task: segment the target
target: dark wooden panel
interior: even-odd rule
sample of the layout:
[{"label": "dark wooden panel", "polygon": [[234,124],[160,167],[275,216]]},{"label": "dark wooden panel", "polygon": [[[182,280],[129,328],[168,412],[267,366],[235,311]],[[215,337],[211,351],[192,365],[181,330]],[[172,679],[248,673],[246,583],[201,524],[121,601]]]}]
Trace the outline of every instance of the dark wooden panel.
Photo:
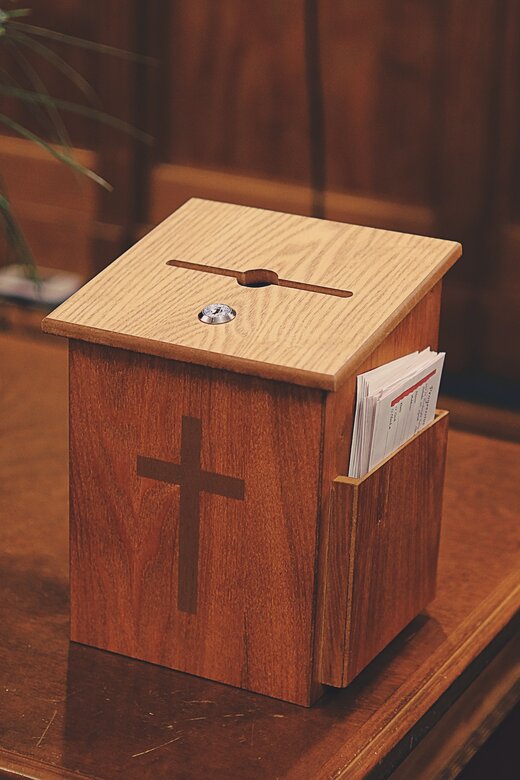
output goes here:
[{"label": "dark wooden panel", "polygon": [[172,4],[169,23],[170,39],[166,64],[169,82],[166,110],[169,114],[169,133],[163,159],[171,162],[232,169],[248,173],[260,172],[269,177],[303,181],[308,180],[307,106],[304,80],[303,37],[303,0],[255,3],[244,0],[229,0],[225,3],[215,3],[211,0],[193,0],[193,2]]},{"label": "dark wooden panel", "polygon": [[383,25],[376,77],[376,106],[372,122],[374,190],[382,195],[397,200],[432,206],[435,202],[433,188],[435,162],[434,153],[442,95],[439,95],[438,74],[441,64],[439,60],[439,45],[443,30],[441,22],[443,1],[435,0],[417,3],[412,0],[393,0],[379,4],[384,8]]},{"label": "dark wooden panel", "polygon": [[[101,224],[94,237],[92,250],[94,271],[99,271],[117,257],[134,239],[134,224],[142,208],[141,197],[142,182],[138,170],[139,143],[131,134],[106,126],[100,126],[98,138],[99,172],[110,184],[114,191],[99,190],[98,220]],[[147,126],[147,116],[145,100],[146,76],[145,66],[130,59],[97,54],[99,73],[99,95],[105,110],[115,117],[141,129]],[[146,11],[135,1],[125,3],[124,13],[119,2],[103,2],[97,15],[99,39],[120,49],[137,54],[144,43],[146,21],[139,16]],[[103,229],[106,225],[117,226],[117,230],[107,231]]]},{"label": "dark wooden panel", "polygon": [[520,168],[520,145],[518,130],[520,123],[520,107],[517,97],[517,82],[520,65],[520,7],[515,0],[505,0],[500,4],[501,14],[500,18],[501,26],[497,31],[497,60],[494,73],[495,111],[492,121],[494,133],[492,154],[493,166],[491,173],[492,183],[492,192],[488,193],[488,204],[494,218],[499,220],[518,224],[520,220],[520,189],[518,185]]},{"label": "dark wooden panel", "polygon": [[496,69],[498,65],[497,56],[504,32],[503,25],[502,4],[487,0],[473,3],[469,0],[447,3],[443,17],[438,67],[439,71],[439,120],[436,150],[436,192],[438,231],[445,235],[452,235],[456,232],[465,245],[466,259],[452,275],[452,279],[469,286],[478,286],[484,282],[483,270],[490,265],[480,249],[489,226],[489,190],[493,171],[496,139],[495,135],[497,99]]},{"label": "dark wooden panel", "polygon": [[510,380],[519,381],[520,351],[519,340],[510,336],[519,329],[520,293],[520,267],[519,258],[520,242],[520,190],[518,173],[520,169],[520,106],[517,94],[518,74],[520,70],[520,5],[514,0],[506,0],[502,17],[504,30],[501,37],[496,77],[497,103],[494,140],[494,158],[492,164],[492,181],[488,196],[488,206],[491,224],[486,245],[482,250],[486,252],[485,269],[480,279],[479,289],[483,300],[483,322],[482,367],[485,374],[511,382],[509,393],[511,404],[517,402],[518,394]]},{"label": "dark wooden panel", "polygon": [[327,186],[333,190],[347,190],[421,204],[432,204],[432,166],[437,112],[435,82],[438,67],[437,48],[440,32],[438,23],[439,3],[434,0],[418,3],[402,0],[386,2],[342,3],[327,0],[321,5],[323,74],[326,110]]},{"label": "dark wooden panel", "polygon": [[[71,635],[74,640],[308,705],[311,676],[321,422],[321,392],[140,355],[111,348],[72,342],[71,353]],[[195,443],[185,440],[183,416],[201,421],[201,469],[243,481],[244,500],[202,492],[152,479],[147,464],[138,465],[138,456],[178,464],[195,456]],[[195,556],[197,540],[179,519],[179,501],[200,500],[200,546],[197,594],[178,591],[178,570],[187,571],[178,550],[192,543]],[[157,478],[181,482],[180,467],[156,465]]]}]

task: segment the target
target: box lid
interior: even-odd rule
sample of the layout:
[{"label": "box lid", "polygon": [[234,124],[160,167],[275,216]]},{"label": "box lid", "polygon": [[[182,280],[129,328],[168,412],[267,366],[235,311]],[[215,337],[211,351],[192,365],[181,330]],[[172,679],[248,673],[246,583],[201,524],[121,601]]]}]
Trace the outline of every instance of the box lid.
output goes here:
[{"label": "box lid", "polygon": [[[230,204],[191,199],[43,320],[43,329],[51,333],[140,352],[333,391],[430,290],[461,254],[461,246],[455,242],[287,214]],[[199,321],[198,312],[211,303],[225,303],[237,311],[235,319],[224,324],[209,325]]]}]

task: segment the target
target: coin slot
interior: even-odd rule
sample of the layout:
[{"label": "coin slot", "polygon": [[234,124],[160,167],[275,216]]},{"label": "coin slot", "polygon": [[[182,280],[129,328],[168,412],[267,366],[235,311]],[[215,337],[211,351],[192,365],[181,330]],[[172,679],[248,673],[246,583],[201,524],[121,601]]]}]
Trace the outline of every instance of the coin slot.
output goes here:
[{"label": "coin slot", "polygon": [[255,269],[243,272],[237,279],[238,284],[249,287],[256,288],[279,284],[279,278],[276,272],[266,269]]},{"label": "coin slot", "polygon": [[280,279],[277,273],[269,269],[257,269],[245,271],[239,271],[194,263],[175,259],[167,261],[167,265],[179,268],[231,277],[235,278],[238,284],[251,288],[259,288],[273,285],[340,297],[347,298],[353,295],[352,291],[284,279]]}]

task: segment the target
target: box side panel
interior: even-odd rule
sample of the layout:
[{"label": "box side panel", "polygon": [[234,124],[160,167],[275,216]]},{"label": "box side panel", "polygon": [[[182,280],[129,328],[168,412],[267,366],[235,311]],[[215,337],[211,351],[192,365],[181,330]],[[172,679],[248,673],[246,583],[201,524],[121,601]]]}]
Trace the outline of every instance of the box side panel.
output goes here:
[{"label": "box side panel", "polygon": [[349,460],[355,407],[357,375],[414,351],[430,346],[435,349],[437,345],[442,282],[439,282],[373,352],[369,358],[342,384],[337,392],[327,394],[323,435],[324,439],[319,560],[316,648],[316,678],[323,682],[341,679],[343,674],[344,646],[346,611],[345,606],[349,589],[349,567],[339,564],[350,545],[349,530],[343,518],[331,511],[332,489],[333,480],[339,475],[347,473]]},{"label": "box side panel", "polygon": [[310,701],[322,392],[155,358],[121,350],[72,341],[70,359],[71,501],[71,639],[305,705]]}]

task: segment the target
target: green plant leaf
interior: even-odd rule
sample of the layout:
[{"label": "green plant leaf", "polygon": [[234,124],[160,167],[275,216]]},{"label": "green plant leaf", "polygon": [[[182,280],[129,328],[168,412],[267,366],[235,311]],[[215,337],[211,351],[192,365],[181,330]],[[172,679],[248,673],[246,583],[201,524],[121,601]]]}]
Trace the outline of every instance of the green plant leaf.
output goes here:
[{"label": "green plant leaf", "polygon": [[31,12],[31,8],[26,8],[22,9],[14,9],[10,11],[6,11],[0,8],[0,36],[4,35],[6,31],[6,24],[12,19],[17,18],[24,17],[28,16]]},{"label": "green plant leaf", "polygon": [[38,273],[31,250],[26,241],[23,233],[12,211],[9,199],[5,193],[0,192],[0,215],[4,222],[6,240],[13,254],[13,258],[15,262],[25,267],[28,277],[37,285],[38,289],[41,287],[41,279]]},{"label": "green plant leaf", "polygon": [[117,118],[96,109],[57,98],[52,97],[48,95],[19,88],[0,83],[0,94],[4,94],[16,97],[25,102],[47,106],[52,106],[93,119],[134,136],[140,140],[151,143],[153,139],[150,135]]},{"label": "green plant leaf", "polygon": [[[39,94],[50,99],[47,101],[33,101],[31,105],[34,106],[38,105],[44,110],[49,120],[51,127],[55,134],[57,142],[61,144],[67,151],[67,153],[71,154],[72,144],[67,129],[55,104],[52,100],[43,81],[14,41],[8,40],[12,53],[35,90],[35,94]],[[15,91],[20,88],[11,85],[12,95],[16,96]]]},{"label": "green plant leaf", "polygon": [[64,163],[74,170],[89,178],[106,189],[111,191],[113,188],[107,181],[90,169],[84,166],[69,155],[57,149],[40,137],[14,120],[0,113],[0,123],[8,127],[20,136],[32,141],[50,154],[59,161]]},{"label": "green plant leaf", "polygon": [[[89,178],[107,189],[112,190],[110,184],[97,174],[74,159],[71,152],[70,140],[59,110],[82,115],[128,133],[141,140],[148,142],[152,140],[148,134],[117,118],[95,108],[51,97],[37,71],[21,51],[23,47],[50,63],[75,85],[94,105],[99,105],[98,97],[88,81],[64,59],[52,49],[37,39],[38,37],[138,63],[157,64],[157,60],[113,47],[15,20],[30,14],[31,8],[6,10],[0,9],[0,39],[9,44],[24,74],[33,90],[21,87],[9,74],[2,70],[4,83],[0,82],[0,92],[23,101],[34,110],[41,109],[40,117],[45,116],[62,148],[57,148],[23,125],[0,112],[0,123],[18,135],[38,145],[59,161],[65,164],[74,171]],[[0,217],[4,223],[6,238],[14,255],[26,268],[28,274],[36,283],[41,284],[31,251],[13,214],[8,196],[2,187],[0,178]]]},{"label": "green plant leaf", "polygon": [[13,9],[7,12],[5,12],[9,21],[9,19],[25,17],[29,16],[32,12],[30,8],[23,8],[19,9]]},{"label": "green plant leaf", "polygon": [[74,68],[67,63],[61,56],[57,54],[51,49],[38,41],[34,40],[29,36],[22,33],[8,31],[9,33],[6,39],[10,39],[28,48],[52,64],[82,92],[94,104],[99,104],[99,100],[95,91],[86,79]]},{"label": "green plant leaf", "polygon": [[151,57],[130,52],[119,48],[85,39],[33,25],[25,22],[9,22],[9,26],[14,29],[52,40],[59,41],[81,48],[98,53],[107,54],[116,57],[136,62],[145,63],[151,65],[157,65],[157,60]]}]

